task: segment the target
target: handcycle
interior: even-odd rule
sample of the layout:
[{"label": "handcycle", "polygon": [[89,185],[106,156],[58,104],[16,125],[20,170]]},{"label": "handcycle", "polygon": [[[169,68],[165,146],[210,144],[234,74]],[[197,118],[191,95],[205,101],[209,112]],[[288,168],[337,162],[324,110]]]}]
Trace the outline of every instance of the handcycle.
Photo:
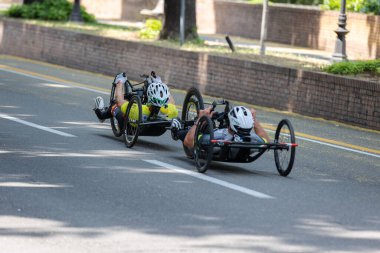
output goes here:
[{"label": "handcycle", "polygon": [[[212,161],[242,163],[250,163],[256,160],[263,155],[266,151],[273,150],[276,167],[280,175],[286,177],[291,171],[294,164],[296,147],[297,147],[294,130],[291,122],[287,119],[280,120],[275,133],[274,141],[269,143],[262,143],[252,142],[249,137],[243,137],[238,141],[214,140],[214,130],[228,127],[228,113],[230,109],[228,100],[221,101],[215,101],[211,104],[213,112],[217,106],[225,106],[222,112],[214,112],[212,118],[205,116],[199,118],[196,128],[194,140],[194,148],[192,151],[184,145],[184,150],[187,156],[194,158],[197,170],[201,173],[206,172],[209,166]],[[199,111],[205,108],[202,96],[197,90],[193,90],[185,97],[181,120],[189,123],[194,122],[198,119]]]},{"label": "handcycle", "polygon": [[[124,83],[124,99],[128,101],[128,104],[124,118],[124,127],[120,129],[117,119],[114,117],[111,118],[111,125],[113,133],[117,137],[123,136],[125,144],[128,148],[132,148],[135,144],[139,136],[160,136],[166,132],[167,130],[171,128],[171,121],[160,115],[160,108],[151,104],[149,115],[143,122],[142,117],[142,105],[147,104],[148,100],[147,91],[150,84],[149,79],[149,75],[144,74],[139,76],[144,80],[133,84],[128,80]],[[116,87],[114,84],[111,89],[110,100],[111,105],[116,103],[115,96],[115,91]],[[194,124],[193,119],[188,122],[184,122],[185,125]],[[151,76],[156,77],[155,73],[152,70]],[[139,85],[143,86],[137,87]]]}]

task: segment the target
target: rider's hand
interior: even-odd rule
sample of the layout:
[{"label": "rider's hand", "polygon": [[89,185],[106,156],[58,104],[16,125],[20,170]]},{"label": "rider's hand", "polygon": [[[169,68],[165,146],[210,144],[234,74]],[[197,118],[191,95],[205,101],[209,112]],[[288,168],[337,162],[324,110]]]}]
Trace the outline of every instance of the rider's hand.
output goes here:
[{"label": "rider's hand", "polygon": [[200,110],[199,113],[199,118],[203,117],[201,116],[206,116],[211,118],[212,116],[215,112],[216,111],[212,111],[212,107],[209,107],[203,110]]},{"label": "rider's hand", "polygon": [[123,84],[127,81],[127,77],[125,73],[123,72],[124,73],[120,73],[116,75],[114,80],[114,84],[118,84],[116,83],[122,82]]},{"label": "rider's hand", "polygon": [[255,122],[256,120],[256,110],[252,108],[250,110],[252,114],[252,116]]}]

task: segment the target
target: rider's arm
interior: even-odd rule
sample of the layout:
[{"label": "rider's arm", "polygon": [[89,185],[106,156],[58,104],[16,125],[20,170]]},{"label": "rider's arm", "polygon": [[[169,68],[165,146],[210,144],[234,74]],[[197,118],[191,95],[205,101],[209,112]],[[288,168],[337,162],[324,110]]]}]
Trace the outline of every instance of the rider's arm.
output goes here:
[{"label": "rider's arm", "polygon": [[205,115],[205,116],[212,117],[212,114],[215,113],[211,111],[213,107],[209,107],[208,109],[202,110],[199,111],[199,115],[198,119],[190,129],[186,135],[185,140],[184,138],[183,144],[188,148],[193,148],[194,146],[194,138],[196,127],[200,118]]},{"label": "rider's arm", "polygon": [[123,83],[124,82],[120,81],[116,84],[115,96],[116,98],[116,102],[119,107],[123,105],[126,101],[127,102],[124,98]]},{"label": "rider's arm", "polygon": [[256,113],[255,109],[251,109],[251,111],[254,121],[254,130],[257,135],[266,140],[266,142],[269,142],[269,137],[266,132],[263,128],[260,123],[257,119],[256,117]]},{"label": "rider's arm", "polygon": [[170,95],[168,103],[170,104],[174,104],[175,106],[175,101],[172,95]]}]

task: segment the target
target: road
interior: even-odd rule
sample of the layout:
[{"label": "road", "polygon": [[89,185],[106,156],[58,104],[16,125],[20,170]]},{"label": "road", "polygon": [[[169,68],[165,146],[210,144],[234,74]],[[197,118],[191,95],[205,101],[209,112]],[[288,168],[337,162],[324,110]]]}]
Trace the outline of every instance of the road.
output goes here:
[{"label": "road", "polygon": [[[14,57],[0,56],[0,252],[237,252],[380,252],[380,132],[360,129],[337,123],[257,107],[258,117],[269,132],[283,118],[290,118],[296,131],[298,147],[294,169],[287,178],[279,176],[276,170],[272,152],[268,152],[256,162],[249,164],[214,163],[205,175],[198,177],[193,161],[185,158],[181,143],[171,140],[169,132],[159,137],[141,137],[132,149],[126,149],[122,140],[113,136],[109,122],[99,123],[92,110],[94,97],[100,95],[107,99],[112,77],[85,72]],[[172,90],[178,105],[183,103],[184,91]]]}]

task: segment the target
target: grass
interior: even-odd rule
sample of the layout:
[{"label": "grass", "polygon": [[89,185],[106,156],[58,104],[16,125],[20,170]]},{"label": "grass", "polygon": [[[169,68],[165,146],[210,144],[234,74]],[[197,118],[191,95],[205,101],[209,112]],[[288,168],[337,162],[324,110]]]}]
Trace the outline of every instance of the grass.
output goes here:
[{"label": "grass", "polygon": [[251,4],[262,4],[263,2],[263,0],[248,0],[247,2]]},{"label": "grass", "polygon": [[378,60],[359,61],[345,62],[341,62],[333,64],[323,69],[327,72],[333,74],[348,75],[355,75],[362,74],[366,73],[374,75],[380,75],[380,59],[376,59]]},{"label": "grass", "polygon": [[113,38],[126,39],[133,39],[133,40],[137,39],[137,33],[140,29],[129,27],[124,27],[113,25],[97,23],[81,23],[83,24],[72,22],[55,22],[51,21],[29,20],[22,20],[27,23],[44,26],[79,32],[89,34],[108,37]]}]

